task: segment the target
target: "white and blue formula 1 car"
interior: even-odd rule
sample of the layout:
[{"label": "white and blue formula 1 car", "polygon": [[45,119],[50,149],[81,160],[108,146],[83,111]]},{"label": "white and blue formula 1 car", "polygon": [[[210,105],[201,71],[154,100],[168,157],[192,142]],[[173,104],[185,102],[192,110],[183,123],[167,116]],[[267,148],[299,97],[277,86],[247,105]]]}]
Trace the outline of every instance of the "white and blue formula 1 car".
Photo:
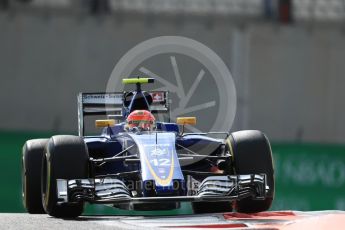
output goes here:
[{"label": "white and blue formula 1 car", "polygon": [[[28,140],[23,147],[22,167],[23,183],[23,201],[28,213],[46,213],[54,217],[73,218],[82,214],[85,202],[93,204],[103,204],[122,209],[133,210],[169,210],[179,208],[181,202],[191,202],[194,213],[226,212],[235,209],[239,212],[251,213],[269,210],[274,197],[274,172],[271,148],[267,138],[261,131],[249,130],[235,132],[199,133],[184,133],[184,126],[196,124],[196,117],[179,117],[175,123],[169,121],[169,106],[168,91],[146,92],[141,89],[142,84],[155,82],[150,78],[123,78],[123,84],[134,84],[137,88],[133,92],[110,93],[80,93],[78,97],[79,127],[79,136],[65,135],[54,136],[49,139],[40,139]],[[85,136],[85,116],[106,115],[108,119],[96,120],[96,126],[102,128],[101,134],[94,136]],[[159,113],[167,117],[167,122],[158,121]]]}]

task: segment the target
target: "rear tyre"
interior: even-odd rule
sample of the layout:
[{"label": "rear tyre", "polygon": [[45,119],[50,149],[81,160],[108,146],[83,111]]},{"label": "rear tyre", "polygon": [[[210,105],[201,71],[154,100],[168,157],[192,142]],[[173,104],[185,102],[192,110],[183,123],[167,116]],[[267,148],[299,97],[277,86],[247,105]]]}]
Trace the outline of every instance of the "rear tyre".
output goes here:
[{"label": "rear tyre", "polygon": [[29,214],[44,214],[45,212],[42,205],[41,192],[41,177],[42,159],[44,152],[45,147],[49,139],[36,139],[32,140],[29,140],[24,144],[22,152],[22,196],[23,204]]},{"label": "rear tyre", "polygon": [[230,202],[193,202],[192,205],[193,210],[195,214],[211,213],[226,212],[231,212],[232,210],[232,203]]},{"label": "rear tyre", "polygon": [[270,188],[266,200],[254,200],[250,197],[234,202],[237,212],[252,213],[266,211],[270,208],[274,197],[275,186],[274,175],[274,170],[272,154],[270,144],[266,136],[262,132],[255,130],[246,130],[232,133],[229,138],[231,143],[234,165],[233,163],[235,174],[258,174],[265,173],[267,177],[267,184]]},{"label": "rear tyre", "polygon": [[44,209],[51,216],[62,218],[74,218],[82,214],[84,206],[83,202],[60,204],[57,203],[57,190],[56,179],[82,179],[88,178],[88,163],[89,157],[87,147],[82,138],[77,136],[63,135],[58,136],[53,136],[49,141],[46,147],[46,152],[43,156],[42,165],[42,201]]}]

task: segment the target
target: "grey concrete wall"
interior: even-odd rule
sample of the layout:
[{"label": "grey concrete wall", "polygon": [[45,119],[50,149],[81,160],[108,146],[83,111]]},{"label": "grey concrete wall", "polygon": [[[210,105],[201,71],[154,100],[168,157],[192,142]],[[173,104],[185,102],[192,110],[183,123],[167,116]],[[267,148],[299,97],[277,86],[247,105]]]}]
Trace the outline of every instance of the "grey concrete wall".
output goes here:
[{"label": "grey concrete wall", "polygon": [[[128,15],[123,15],[119,18],[115,17],[98,18],[67,15],[47,15],[27,13],[14,15],[0,14],[0,103],[2,107],[0,115],[0,129],[31,130],[77,131],[76,94],[81,91],[104,91],[113,67],[122,56],[135,45],[147,39],[164,35],[179,35],[195,39],[214,50],[233,71],[238,93],[237,115],[233,129],[261,129],[273,140],[291,140],[345,142],[345,124],[344,119],[345,111],[343,99],[345,95],[343,88],[345,81],[342,76],[345,72],[343,63],[345,52],[344,36],[336,29],[316,29],[312,31],[301,27],[278,27],[271,25],[255,24],[242,27],[235,26],[229,21],[220,20],[215,23],[202,18],[161,18],[156,18]],[[212,88],[202,90],[204,94],[212,94]]]},{"label": "grey concrete wall", "polygon": [[250,80],[249,91],[251,93],[249,105],[250,127],[262,129],[275,138],[281,140],[293,140],[339,142],[345,142],[345,110],[344,105],[345,67],[343,63],[345,56],[344,34],[340,31],[328,29],[316,29],[311,31],[304,28],[276,28],[269,26],[251,28]]}]

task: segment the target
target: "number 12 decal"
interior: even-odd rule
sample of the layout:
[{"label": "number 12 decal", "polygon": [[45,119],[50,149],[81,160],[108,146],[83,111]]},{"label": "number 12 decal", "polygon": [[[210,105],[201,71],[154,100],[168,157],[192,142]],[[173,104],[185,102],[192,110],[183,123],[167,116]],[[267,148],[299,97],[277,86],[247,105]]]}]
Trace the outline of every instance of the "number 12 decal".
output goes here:
[{"label": "number 12 decal", "polygon": [[152,162],[155,167],[164,166],[170,166],[171,164],[171,160],[164,158],[162,159],[154,159],[150,160],[151,164]]}]

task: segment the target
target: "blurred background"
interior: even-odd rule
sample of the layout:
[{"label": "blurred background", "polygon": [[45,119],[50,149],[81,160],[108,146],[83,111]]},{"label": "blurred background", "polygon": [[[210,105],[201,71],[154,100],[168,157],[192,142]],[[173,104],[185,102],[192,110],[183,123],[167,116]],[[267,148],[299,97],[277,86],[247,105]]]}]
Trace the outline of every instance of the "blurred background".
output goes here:
[{"label": "blurred background", "polygon": [[[201,42],[218,54],[231,71],[237,89],[237,106],[236,117],[231,131],[246,129],[260,129],[271,139],[275,161],[277,188],[272,210],[321,210],[334,209],[345,210],[345,89],[345,0],[0,0],[0,162],[0,179],[2,183],[0,191],[0,212],[24,212],[21,201],[21,149],[26,140],[66,133],[77,134],[77,93],[82,92],[104,92],[113,68],[123,55],[140,42],[159,36],[183,36]],[[181,77],[188,89],[200,70],[194,62],[176,54],[176,60],[180,67]],[[172,65],[167,57],[153,59],[144,64],[164,79],[174,82]],[[193,103],[199,103],[201,96],[217,99],[217,87],[211,88],[212,81],[196,91]],[[91,213],[122,213],[117,210],[109,210],[98,206],[87,209]],[[179,210],[162,214],[191,213],[190,205],[186,204]],[[194,115],[204,118],[206,111],[195,111]]]}]

